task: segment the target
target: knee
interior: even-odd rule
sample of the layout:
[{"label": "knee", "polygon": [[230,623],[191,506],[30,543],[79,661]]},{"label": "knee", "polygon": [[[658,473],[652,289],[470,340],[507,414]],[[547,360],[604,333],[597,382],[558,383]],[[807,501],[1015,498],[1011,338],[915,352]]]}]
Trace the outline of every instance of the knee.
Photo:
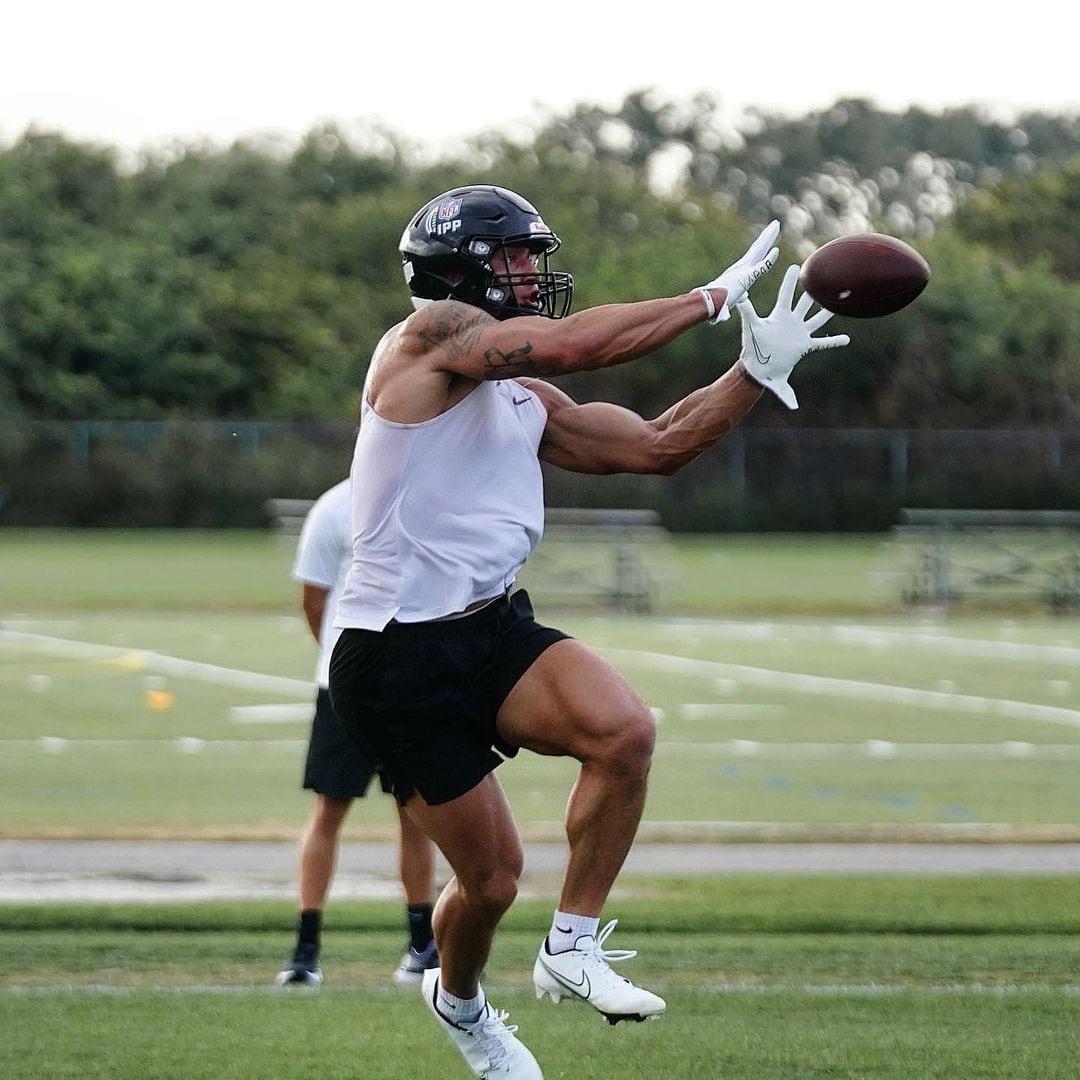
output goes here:
[{"label": "knee", "polygon": [[499,845],[498,857],[485,862],[473,881],[475,901],[494,916],[501,916],[512,905],[518,894],[518,883],[524,868],[524,853],[520,842],[506,842]]},{"label": "knee", "polygon": [[472,904],[494,917],[499,917],[510,908],[517,896],[519,872],[515,873],[513,867],[501,867],[473,881],[467,891]]},{"label": "knee", "polygon": [[656,727],[654,718],[648,707],[642,703],[623,710],[615,721],[605,726],[608,734],[598,745],[597,757],[610,768],[629,775],[647,775],[651,763],[656,737]]},{"label": "knee", "polygon": [[623,738],[623,752],[629,763],[647,771],[651,762],[656,739],[656,725],[654,716],[648,706],[642,705],[629,717],[624,729]]}]

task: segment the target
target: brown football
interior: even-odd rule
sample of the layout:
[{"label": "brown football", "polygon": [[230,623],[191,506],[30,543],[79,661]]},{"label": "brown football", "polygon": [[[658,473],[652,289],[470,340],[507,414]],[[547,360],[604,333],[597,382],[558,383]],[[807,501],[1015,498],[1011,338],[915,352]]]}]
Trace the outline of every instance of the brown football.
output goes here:
[{"label": "brown football", "polygon": [[890,314],[908,305],[923,291],[929,281],[930,269],[925,259],[906,243],[887,235],[874,233],[845,235],[827,243],[812,253],[801,268],[800,282],[805,291],[824,308],[837,314],[857,318],[870,318]]}]

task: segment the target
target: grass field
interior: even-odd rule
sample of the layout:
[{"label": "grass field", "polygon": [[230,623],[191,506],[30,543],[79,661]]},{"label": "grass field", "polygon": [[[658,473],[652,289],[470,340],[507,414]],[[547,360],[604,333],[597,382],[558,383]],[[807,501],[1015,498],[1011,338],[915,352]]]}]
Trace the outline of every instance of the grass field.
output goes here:
[{"label": "grass field", "polygon": [[[618,903],[619,937],[641,952],[625,969],[666,997],[669,1012],[660,1022],[612,1028],[586,1007],[535,1002],[529,983],[530,966],[550,913],[538,901],[514,906],[496,943],[487,988],[493,1002],[510,1012],[549,1078],[658,1078],[925,1077],[1072,1078],[1080,1046],[1080,886],[1075,879],[808,878],[646,879]],[[393,1080],[463,1076],[466,1070],[412,993],[387,986],[403,940],[396,906],[384,903],[341,904],[333,910],[323,952],[328,984],[318,995],[281,993],[268,985],[281,957],[286,905],[210,903],[196,906],[8,907],[0,940],[7,963],[0,975],[0,1075],[23,1078],[326,1078]]]},{"label": "grass field", "polygon": [[[4,529],[0,531],[0,551],[4,570],[0,606],[4,613],[81,610],[291,611],[294,593],[288,577],[294,540],[267,532]],[[675,613],[874,613],[889,609],[896,599],[881,587],[890,572],[891,546],[883,536],[789,536],[681,537],[646,554],[648,564],[658,579],[663,610]]]},{"label": "grass field", "polygon": [[[888,613],[876,599],[884,541],[875,538],[767,537],[680,541],[671,578],[699,582],[695,603],[681,605],[671,591],[663,611],[652,617],[553,611],[549,619],[602,650],[637,685],[657,712],[659,736],[644,834],[720,835],[731,825],[889,828],[1008,826],[1016,835],[1069,836],[1080,816],[1076,766],[1080,758],[1080,622],[1048,615],[932,617]],[[307,726],[314,647],[296,610],[288,571],[290,547],[272,536],[24,532],[0,534],[4,584],[0,676],[5,708],[0,765],[0,833],[11,836],[214,835],[291,836],[307,805],[297,783]],[[527,834],[558,837],[571,766],[525,754],[499,771]],[[358,805],[347,826],[352,836],[388,835],[392,824],[383,799]],[[746,606],[760,593],[768,613],[752,616]]]},{"label": "grass field", "polygon": [[[651,617],[551,610],[545,617],[598,647],[637,684],[657,713],[659,740],[642,836],[709,838],[774,834],[938,837],[939,831],[1035,838],[1079,837],[1080,624],[1030,611],[946,617],[896,612],[894,552],[881,537],[731,538],[682,540],[664,557],[660,611]],[[612,946],[639,948],[626,973],[666,996],[669,1014],[658,1023],[611,1028],[587,1008],[534,1001],[528,972],[551,911],[549,900],[519,900],[496,941],[487,989],[543,1063],[547,1080],[711,1080],[715,1078],[1075,1078],[1080,1043],[1080,879],[1045,877],[628,877],[618,884],[608,913],[622,920]],[[0,535],[0,836],[295,836],[309,803],[298,787],[314,656],[287,576],[292,549],[269,535],[60,533],[1,530]],[[463,1065],[414,996],[388,984],[404,938],[397,902],[344,900],[331,906],[323,951],[328,986],[318,995],[280,993],[269,985],[291,941],[289,902],[1,906],[0,915],[0,1076],[12,1078],[406,1080],[463,1076]],[[499,770],[526,836],[557,838],[571,767],[525,754]],[[390,806],[378,797],[358,803],[347,824],[348,837],[392,836]]]}]

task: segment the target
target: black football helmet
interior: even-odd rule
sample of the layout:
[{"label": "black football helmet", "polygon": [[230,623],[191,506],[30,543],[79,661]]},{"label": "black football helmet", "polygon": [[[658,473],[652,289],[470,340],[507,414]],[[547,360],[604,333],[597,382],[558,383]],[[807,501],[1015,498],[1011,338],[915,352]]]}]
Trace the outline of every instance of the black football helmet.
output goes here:
[{"label": "black football helmet", "polygon": [[[466,186],[447,191],[426,204],[409,222],[399,244],[406,281],[414,297],[435,300],[451,298],[480,307],[500,319],[536,314],[559,320],[568,313],[573,295],[573,275],[548,270],[548,256],[560,246],[560,241],[529,202],[508,189],[492,186]],[[530,274],[499,273],[494,259],[499,249],[509,245],[527,245],[537,256],[537,270]],[[513,285],[536,284],[540,290],[536,306],[521,305],[515,297]]]}]

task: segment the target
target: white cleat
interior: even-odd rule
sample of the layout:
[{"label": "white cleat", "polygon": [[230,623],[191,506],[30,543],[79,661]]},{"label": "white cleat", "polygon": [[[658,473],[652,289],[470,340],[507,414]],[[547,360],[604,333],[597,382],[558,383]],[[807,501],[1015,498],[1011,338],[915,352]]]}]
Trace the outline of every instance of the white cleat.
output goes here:
[{"label": "white cleat", "polygon": [[422,991],[426,1004],[440,1025],[457,1047],[476,1076],[485,1080],[543,1080],[543,1075],[533,1055],[515,1036],[517,1025],[505,1025],[509,1012],[496,1012],[487,1002],[479,1019],[470,1024],[462,1024],[449,1019],[438,1010],[437,1003],[440,970],[436,968],[425,971],[422,977]]},{"label": "white cleat", "polygon": [[556,1004],[565,998],[584,1001],[602,1013],[613,1026],[622,1020],[643,1021],[658,1018],[666,1009],[666,1002],[657,995],[638,987],[612,970],[609,964],[637,956],[636,951],[627,950],[605,951],[602,946],[617,924],[617,920],[611,920],[595,938],[591,935],[579,937],[573,949],[555,954],[549,952],[546,938],[534,966],[533,976],[537,999],[549,996]]}]

